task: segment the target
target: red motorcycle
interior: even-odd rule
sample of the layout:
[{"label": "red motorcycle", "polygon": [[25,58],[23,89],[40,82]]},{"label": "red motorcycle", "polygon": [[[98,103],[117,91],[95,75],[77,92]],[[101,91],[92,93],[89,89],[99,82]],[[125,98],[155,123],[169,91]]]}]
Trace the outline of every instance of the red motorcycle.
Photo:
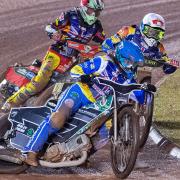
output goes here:
[{"label": "red motorcycle", "polygon": [[[5,72],[1,74],[0,83],[0,107],[2,106],[7,99],[8,98],[16,92],[23,86],[30,82],[31,80],[38,72],[42,63],[42,62],[37,59],[35,59],[35,60],[32,64],[28,65],[17,64],[17,62],[15,65],[9,66]],[[68,40],[67,42],[67,46],[72,49],[76,50],[78,55],[75,57],[68,58],[62,55],[61,56],[61,61],[59,65],[55,71],[54,71],[49,83],[45,89],[53,84],[57,82],[65,81],[70,78],[68,75],[69,70],[76,64],[83,61],[94,57],[94,55],[101,51],[101,46],[95,45],[89,45],[83,44]],[[27,101],[26,105],[30,103],[32,106],[33,98],[29,98],[31,99]]]}]

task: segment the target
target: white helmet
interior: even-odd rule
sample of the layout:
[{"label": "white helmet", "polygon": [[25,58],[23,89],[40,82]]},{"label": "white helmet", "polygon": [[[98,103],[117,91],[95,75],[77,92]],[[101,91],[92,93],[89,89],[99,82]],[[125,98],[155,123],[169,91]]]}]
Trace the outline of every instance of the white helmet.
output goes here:
[{"label": "white helmet", "polygon": [[90,25],[91,25],[96,22],[97,18],[100,14],[100,10],[101,12],[104,8],[104,4],[103,0],[81,0],[81,3],[80,12],[85,22],[89,24]]},{"label": "white helmet", "polygon": [[143,19],[140,26],[140,30],[143,36],[145,41],[148,45],[152,47],[153,46],[157,44],[157,42],[159,42],[164,38],[165,32],[165,22],[164,18],[160,15],[155,13],[148,13],[150,14],[146,14]]}]

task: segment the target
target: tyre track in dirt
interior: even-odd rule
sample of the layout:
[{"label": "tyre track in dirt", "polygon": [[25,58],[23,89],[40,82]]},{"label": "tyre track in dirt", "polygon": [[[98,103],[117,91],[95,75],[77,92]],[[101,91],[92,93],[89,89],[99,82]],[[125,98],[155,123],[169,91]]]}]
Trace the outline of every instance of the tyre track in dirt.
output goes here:
[{"label": "tyre track in dirt", "polygon": [[[80,0],[58,0],[35,0],[6,0],[8,1],[0,0],[0,71],[3,71],[7,65],[17,62],[21,62],[26,64],[32,61],[35,57],[43,58],[49,45],[52,43],[47,37],[44,31],[45,25],[59,16],[62,10],[71,9],[69,7],[78,6]],[[156,12],[163,15],[167,22],[167,34],[164,42],[168,52],[173,55],[180,55],[180,21],[178,20],[180,3],[180,0],[155,0],[157,1],[141,0],[134,1],[130,0],[123,1],[117,0],[105,0],[106,4],[106,8],[102,14],[101,18],[106,31],[108,35],[115,33],[123,25],[138,24],[144,15],[149,12]],[[81,167],[56,169],[38,168],[39,169],[30,168],[27,175],[14,176],[17,179],[30,179],[34,172],[33,178],[40,179],[48,179],[69,178],[104,179],[114,178],[110,165],[110,157],[109,146],[101,150],[90,159],[90,167],[88,168]],[[179,171],[180,167],[180,162],[165,154],[149,141],[142,152],[139,154],[138,159],[146,163],[147,168],[133,171],[129,178],[132,179],[179,179],[180,175]],[[0,178],[7,179],[11,179],[12,176],[1,175]],[[157,79],[163,75],[159,71],[155,73]],[[45,176],[50,174],[54,176]]]}]

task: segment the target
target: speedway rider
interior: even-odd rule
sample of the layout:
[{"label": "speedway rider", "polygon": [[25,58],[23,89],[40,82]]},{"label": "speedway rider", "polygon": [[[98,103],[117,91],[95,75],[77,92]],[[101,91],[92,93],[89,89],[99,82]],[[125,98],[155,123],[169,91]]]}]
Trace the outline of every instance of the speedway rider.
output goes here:
[{"label": "speedway rider", "polygon": [[[24,161],[28,164],[34,166],[38,166],[37,159],[37,154],[42,148],[44,144],[47,140],[49,135],[53,134],[63,127],[65,122],[69,119],[70,115],[74,114],[79,108],[85,105],[96,102],[96,100],[104,94],[108,93],[110,89],[106,86],[103,86],[93,82],[91,76],[96,76],[104,78],[122,84],[129,84],[135,82],[134,78],[136,73],[137,67],[142,66],[144,62],[144,58],[142,53],[138,46],[133,43],[125,40],[120,42],[116,49],[115,59],[107,55],[102,56],[98,56],[81,64],[74,66],[71,70],[71,76],[82,80],[72,85],[63,92],[60,96],[57,104],[53,112],[50,117],[47,117],[39,127],[28,144],[24,149],[24,152],[28,152],[25,160]],[[139,91],[135,96],[141,99],[143,91]],[[102,129],[107,132],[110,131],[106,128],[106,124],[103,124]],[[99,124],[100,127],[102,124]]]},{"label": "speedway rider", "polygon": [[[70,40],[86,44],[92,40],[100,44],[104,41],[105,35],[101,23],[98,19],[101,12],[104,8],[104,4],[103,0],[81,0],[81,4],[80,7],[62,13],[54,22],[49,25],[47,25],[45,29],[47,33],[50,38],[56,41],[56,43],[51,45],[48,50],[38,73],[28,84],[23,87],[8,99],[2,108],[2,110],[8,110],[12,107],[18,106],[24,103],[29,97],[38,93],[43,90],[48,83],[53,72],[57,68],[60,63],[62,56],[66,58],[71,58],[77,55],[77,51],[67,47],[65,41]],[[69,69],[69,67],[66,68]]]},{"label": "speedway rider", "polygon": [[115,47],[124,39],[131,41],[138,45],[141,49],[143,53],[145,60],[145,65],[153,67],[159,66],[159,64],[158,60],[162,60],[163,62],[167,62],[167,63],[163,65],[163,70],[165,74],[169,74],[175,72],[176,68],[174,66],[167,64],[170,60],[166,53],[163,44],[160,42],[163,40],[165,33],[165,22],[164,18],[160,15],[155,13],[149,13],[145,15],[140,24],[140,26],[135,25],[127,26],[122,27],[117,33],[104,41],[102,45],[104,51],[110,54],[113,54],[114,52]]}]

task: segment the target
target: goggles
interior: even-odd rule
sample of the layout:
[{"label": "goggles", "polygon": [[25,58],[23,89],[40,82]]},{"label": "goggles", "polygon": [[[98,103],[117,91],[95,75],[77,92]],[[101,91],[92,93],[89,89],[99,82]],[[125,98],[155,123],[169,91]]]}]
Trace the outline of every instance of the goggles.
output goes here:
[{"label": "goggles", "polygon": [[128,59],[123,57],[122,56],[120,61],[122,66],[128,70],[130,70],[134,69],[139,66],[142,67],[144,65],[144,61],[137,61],[139,62],[132,60],[134,59]]},{"label": "goggles", "polygon": [[155,39],[156,40],[162,40],[164,38],[165,32],[164,30],[158,28],[152,27],[148,25],[144,25],[144,27],[143,32],[146,37]]}]

